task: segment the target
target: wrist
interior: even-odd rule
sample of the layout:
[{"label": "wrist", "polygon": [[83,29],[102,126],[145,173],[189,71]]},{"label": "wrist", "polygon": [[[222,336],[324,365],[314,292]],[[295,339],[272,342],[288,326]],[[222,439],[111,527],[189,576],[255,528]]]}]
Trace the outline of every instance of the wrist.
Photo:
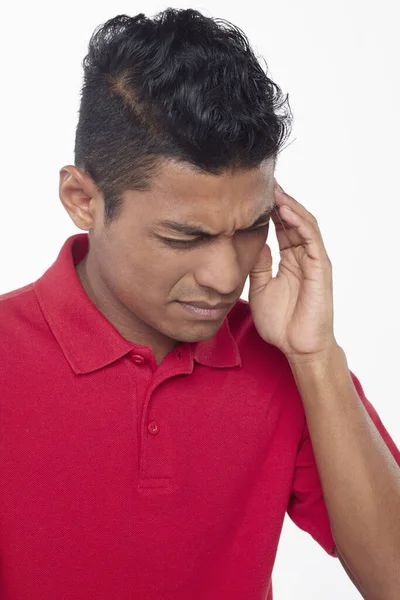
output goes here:
[{"label": "wrist", "polygon": [[322,369],[324,370],[335,363],[345,360],[345,354],[343,350],[335,340],[323,350],[315,353],[299,354],[287,355],[286,357],[289,364],[292,369],[301,370],[305,369],[319,371]]}]

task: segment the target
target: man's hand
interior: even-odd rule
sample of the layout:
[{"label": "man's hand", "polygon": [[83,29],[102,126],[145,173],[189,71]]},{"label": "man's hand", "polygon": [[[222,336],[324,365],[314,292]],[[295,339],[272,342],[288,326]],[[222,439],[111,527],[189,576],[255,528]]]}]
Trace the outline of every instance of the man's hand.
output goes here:
[{"label": "man's hand", "polygon": [[260,336],[267,342],[277,347],[292,361],[307,361],[319,360],[322,356],[327,355],[336,344],[333,329],[333,310],[332,265],[326,252],[317,221],[303,206],[281,189],[275,181],[275,196],[277,208],[271,217],[275,226],[281,257],[277,274],[272,278],[272,255],[269,246],[265,245],[250,274],[249,302],[254,322]]}]

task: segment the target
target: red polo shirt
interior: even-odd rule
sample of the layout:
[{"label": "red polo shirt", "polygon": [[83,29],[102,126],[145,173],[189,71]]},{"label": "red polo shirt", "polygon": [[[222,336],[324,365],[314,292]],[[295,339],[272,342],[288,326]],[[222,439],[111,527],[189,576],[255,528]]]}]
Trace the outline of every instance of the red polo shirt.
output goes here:
[{"label": "red polo shirt", "polygon": [[[196,343],[181,343],[157,366],[150,348],[134,344],[123,338],[88,299],[73,268],[88,252],[88,236],[80,233],[67,239],[56,261],[38,281],[0,297],[0,506],[1,598],[5,600],[272,600],[271,574],[286,510],[298,526],[308,532],[332,555],[334,546],[300,397],[286,359],[278,349],[263,342],[255,330],[247,303],[239,300],[213,339]],[[400,465],[400,454],[353,375],[357,392]]]}]

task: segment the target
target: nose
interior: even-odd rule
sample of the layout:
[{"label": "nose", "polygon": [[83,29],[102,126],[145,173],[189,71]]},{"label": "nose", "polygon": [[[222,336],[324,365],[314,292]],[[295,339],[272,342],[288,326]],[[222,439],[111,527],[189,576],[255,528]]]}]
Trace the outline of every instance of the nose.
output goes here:
[{"label": "nose", "polygon": [[232,294],[239,287],[242,282],[242,274],[237,252],[232,238],[221,239],[210,244],[210,245],[202,256],[201,263],[197,267],[195,271],[195,277],[199,286],[212,289],[222,296]]}]

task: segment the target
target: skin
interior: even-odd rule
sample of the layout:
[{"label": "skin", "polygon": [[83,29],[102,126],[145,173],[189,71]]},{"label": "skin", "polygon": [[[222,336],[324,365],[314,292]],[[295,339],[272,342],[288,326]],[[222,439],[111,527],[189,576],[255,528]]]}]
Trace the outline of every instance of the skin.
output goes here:
[{"label": "skin", "polygon": [[[270,159],[255,169],[225,173],[217,176],[201,173],[185,163],[164,160],[153,178],[149,191],[126,191],[123,197],[123,209],[118,218],[106,227],[104,223],[104,201],[93,180],[76,166],[66,165],[60,171],[60,199],[75,225],[89,234],[89,253],[76,267],[77,275],[88,296],[98,309],[126,339],[151,348],[158,364],[180,341],[191,342],[207,339],[215,335],[233,304],[240,298],[245,282],[267,239],[269,215],[252,231],[240,231],[252,226],[258,217],[274,206],[274,160]],[[187,312],[177,301],[217,303],[228,302],[229,306],[218,320],[206,321]],[[168,220],[184,225],[192,225],[213,235],[208,240],[177,232],[161,224]],[[184,246],[185,241],[194,243]]]}]

